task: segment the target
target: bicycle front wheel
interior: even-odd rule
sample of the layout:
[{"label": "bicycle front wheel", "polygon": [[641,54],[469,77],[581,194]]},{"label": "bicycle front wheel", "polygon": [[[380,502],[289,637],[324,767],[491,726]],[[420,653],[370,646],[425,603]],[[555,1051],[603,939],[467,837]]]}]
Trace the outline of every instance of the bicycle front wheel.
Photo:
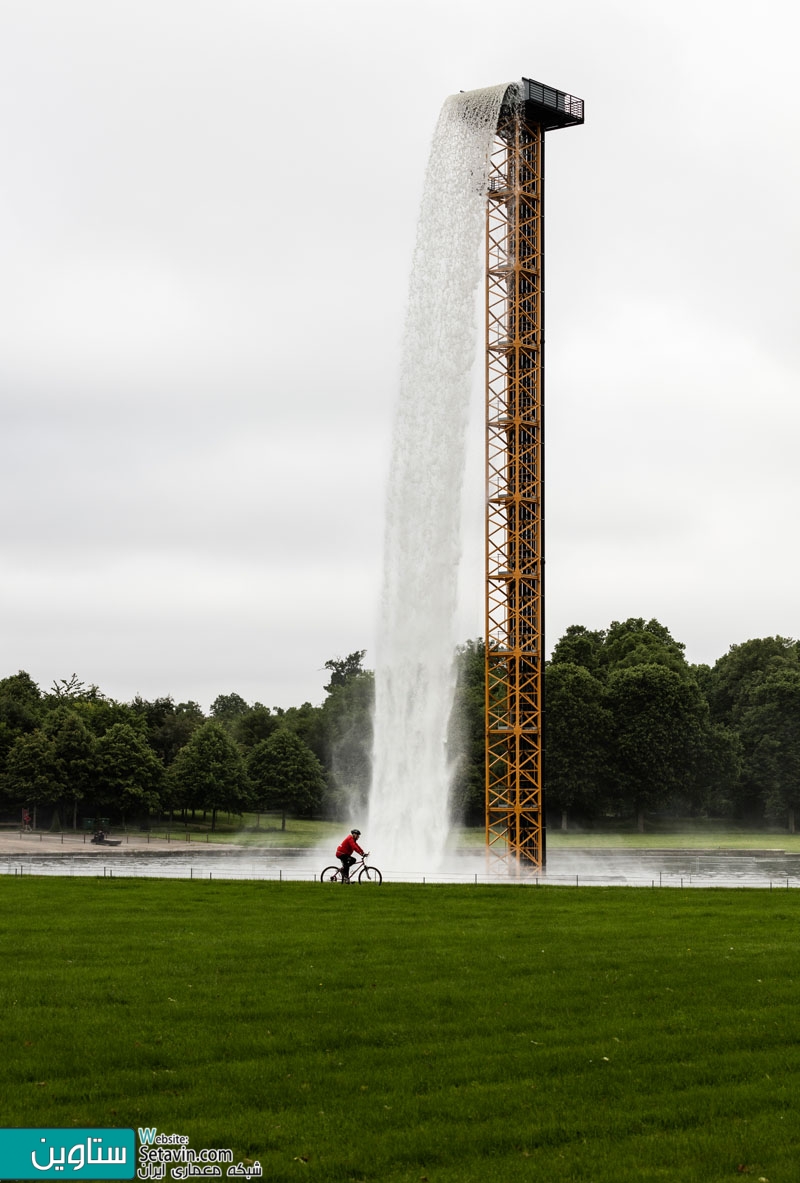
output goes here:
[{"label": "bicycle front wheel", "polygon": [[324,869],[320,876],[320,882],[341,882],[341,867],[329,866]]},{"label": "bicycle front wheel", "polygon": [[365,865],[360,872],[358,878],[358,883],[369,883],[382,884],[382,874],[377,868]]}]

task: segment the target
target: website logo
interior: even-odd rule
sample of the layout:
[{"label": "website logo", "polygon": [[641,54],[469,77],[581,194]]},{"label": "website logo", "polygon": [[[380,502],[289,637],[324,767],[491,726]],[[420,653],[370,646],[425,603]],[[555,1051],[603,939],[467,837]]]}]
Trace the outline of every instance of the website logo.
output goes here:
[{"label": "website logo", "polygon": [[133,1129],[101,1129],[14,1128],[0,1130],[0,1179],[26,1180],[37,1179],[74,1179],[101,1180],[134,1179],[136,1172],[136,1138]]}]

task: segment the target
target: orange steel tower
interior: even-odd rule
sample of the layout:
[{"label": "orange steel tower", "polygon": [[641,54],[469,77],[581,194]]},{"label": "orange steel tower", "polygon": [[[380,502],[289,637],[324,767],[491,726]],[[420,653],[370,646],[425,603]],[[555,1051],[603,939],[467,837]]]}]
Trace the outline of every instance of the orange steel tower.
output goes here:
[{"label": "orange steel tower", "polygon": [[545,829],[543,787],[544,527],[544,132],[583,123],[583,100],[523,78],[521,101],[503,105],[490,153],[487,200],[486,333],[486,450],[487,478],[486,553],[486,838],[489,857],[507,863],[510,873],[545,867]]}]

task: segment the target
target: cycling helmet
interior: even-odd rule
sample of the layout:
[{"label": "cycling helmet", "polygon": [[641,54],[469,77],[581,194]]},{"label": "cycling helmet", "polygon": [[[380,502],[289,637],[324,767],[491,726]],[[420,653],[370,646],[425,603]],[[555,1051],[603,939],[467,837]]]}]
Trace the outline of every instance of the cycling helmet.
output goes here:
[{"label": "cycling helmet", "polygon": [[352,829],[351,831],[351,835],[356,838],[360,837],[361,831],[357,829]]}]

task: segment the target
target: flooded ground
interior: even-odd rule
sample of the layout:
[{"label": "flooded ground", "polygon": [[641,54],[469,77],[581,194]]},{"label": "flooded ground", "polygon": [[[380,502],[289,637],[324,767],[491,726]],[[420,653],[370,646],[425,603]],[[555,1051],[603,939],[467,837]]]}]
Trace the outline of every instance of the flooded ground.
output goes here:
[{"label": "flooded ground", "polygon": [[[681,887],[727,886],[761,888],[800,887],[800,855],[771,850],[673,850],[627,851],[576,849],[551,852],[545,873],[519,878],[502,870],[490,872],[482,855],[473,853],[455,854],[435,872],[418,870],[411,866],[387,867],[374,858],[386,881],[438,883],[542,883],[567,886],[614,886]],[[151,843],[143,836],[123,840],[119,847],[94,847],[80,835],[48,836],[26,835],[4,838],[0,852],[0,874],[75,877],[136,877],[190,879],[315,881],[324,867],[333,861],[328,851],[254,849],[159,841]]]}]

